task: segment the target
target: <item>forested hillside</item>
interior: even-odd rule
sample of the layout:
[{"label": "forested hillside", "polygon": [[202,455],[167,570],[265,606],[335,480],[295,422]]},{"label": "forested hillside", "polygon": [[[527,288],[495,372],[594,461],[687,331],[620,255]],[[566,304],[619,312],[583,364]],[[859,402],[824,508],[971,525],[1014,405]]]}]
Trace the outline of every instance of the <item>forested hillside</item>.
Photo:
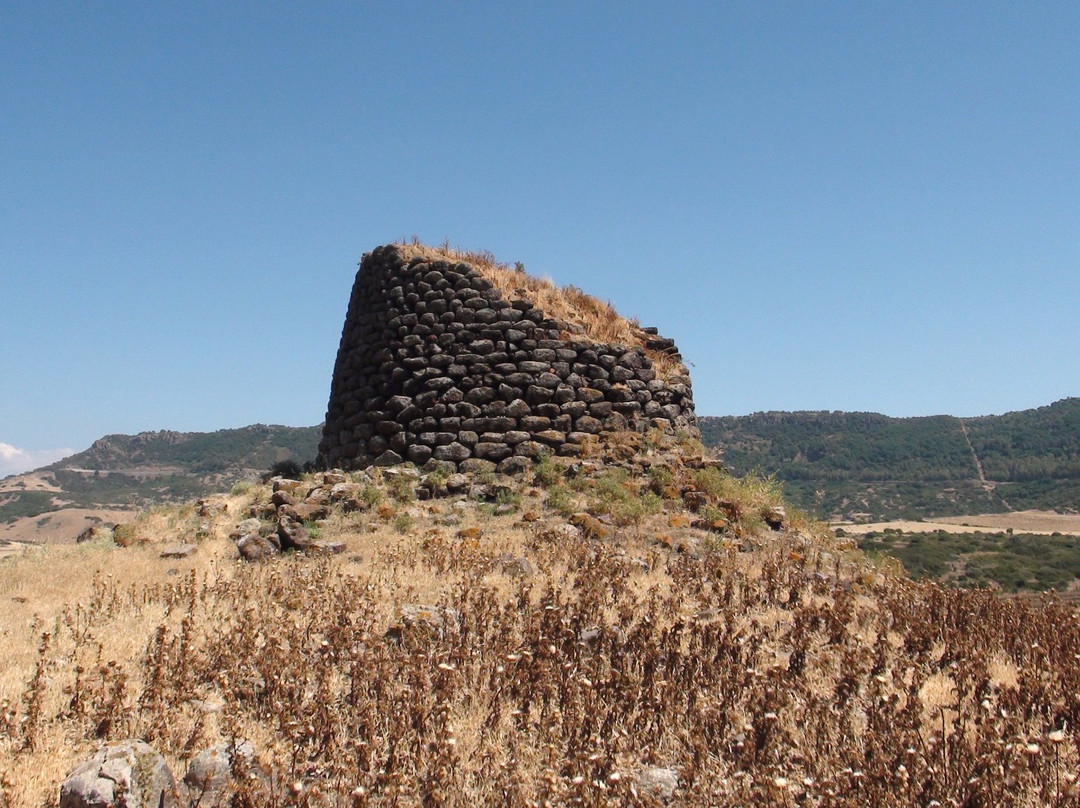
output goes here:
[{"label": "forested hillside", "polygon": [[768,412],[753,415],[698,419],[705,443],[721,448],[725,461],[738,474],[756,469],[781,479],[792,501],[823,517],[890,519],[926,517],[1039,508],[1063,510],[1080,508],[1080,398],[1069,398],[1039,409],[975,418],[940,417],[894,418],[872,413],[816,412]]},{"label": "forested hillside", "polygon": [[225,488],[238,479],[264,472],[275,463],[291,459],[300,464],[314,460],[322,426],[300,428],[260,425],[205,433],[145,432],[134,435],[110,435],[96,441],[90,448],[34,472],[37,488],[22,481],[27,475],[6,478],[0,491],[0,523],[41,515],[63,508],[103,508],[140,506],[192,498]]}]

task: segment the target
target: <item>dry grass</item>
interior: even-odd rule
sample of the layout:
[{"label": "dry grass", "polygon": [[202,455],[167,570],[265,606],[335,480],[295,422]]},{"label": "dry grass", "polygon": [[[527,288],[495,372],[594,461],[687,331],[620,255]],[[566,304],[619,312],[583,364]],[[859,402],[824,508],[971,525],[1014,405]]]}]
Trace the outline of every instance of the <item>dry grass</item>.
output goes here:
[{"label": "dry grass", "polygon": [[667,354],[644,348],[648,337],[636,321],[622,317],[610,303],[588,294],[573,285],[558,287],[550,279],[535,277],[498,260],[490,252],[455,249],[446,243],[439,247],[424,245],[414,238],[411,242],[402,242],[399,247],[407,257],[418,256],[435,260],[468,263],[493,284],[508,299],[519,298],[528,300],[550,317],[581,328],[585,337],[595,342],[617,344],[629,347],[641,347],[651,359],[658,374],[663,378],[686,374],[685,366]]},{"label": "dry grass", "polygon": [[[1019,601],[913,582],[869,565],[861,554],[809,524],[777,532],[763,528],[753,512],[777,506],[776,487],[766,480],[734,480],[691,462],[657,475],[659,456],[649,448],[612,477],[612,459],[542,466],[535,479],[502,481],[517,509],[495,517],[494,504],[461,496],[421,501],[392,497],[390,477],[373,472],[387,509],[336,510],[318,526],[324,539],[346,541],[346,553],[328,558],[284,557],[255,566],[238,561],[228,531],[270,492],[263,486],[230,498],[191,559],[162,560],[160,544],[190,537],[195,518],[191,508],[156,509],[138,523],[146,543],[122,549],[101,543],[44,549],[0,565],[0,596],[6,607],[0,645],[6,663],[0,676],[0,806],[53,805],[58,783],[103,740],[140,736],[162,751],[178,774],[194,752],[234,736],[252,739],[270,780],[224,797],[240,805],[653,805],[635,779],[642,767],[667,766],[679,771],[678,805],[1074,805],[1080,734],[1080,622],[1074,609],[1052,601]],[[603,510],[603,499],[648,486],[699,491],[710,508],[723,497],[741,516],[719,532],[699,530],[697,546],[674,553],[660,535],[670,523],[699,518],[677,494],[637,525],[613,525],[602,541],[579,536],[542,503],[557,484],[577,506]],[[522,579],[508,572],[503,556],[528,558],[537,574]],[[425,604],[417,620],[402,620],[407,604]],[[413,519],[409,534],[393,529],[402,512]]]}]

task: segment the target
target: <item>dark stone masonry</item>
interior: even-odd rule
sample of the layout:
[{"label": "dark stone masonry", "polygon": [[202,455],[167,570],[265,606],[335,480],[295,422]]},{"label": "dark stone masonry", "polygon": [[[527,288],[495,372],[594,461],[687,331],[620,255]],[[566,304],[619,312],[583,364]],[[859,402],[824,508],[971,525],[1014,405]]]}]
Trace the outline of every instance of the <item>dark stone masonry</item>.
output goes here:
[{"label": "dark stone masonry", "polygon": [[[658,336],[654,329],[635,329],[641,345],[610,344],[589,339],[582,323],[553,319],[522,296],[507,297],[474,265],[408,246],[387,245],[363,255],[355,280],[335,366],[320,452],[322,466],[348,469],[410,461],[421,467],[434,459],[464,470],[517,471],[544,453],[574,456],[603,432],[653,430],[697,432],[690,378],[672,341]],[[661,364],[649,355],[667,357]],[[669,370],[662,376],[658,364]]]}]

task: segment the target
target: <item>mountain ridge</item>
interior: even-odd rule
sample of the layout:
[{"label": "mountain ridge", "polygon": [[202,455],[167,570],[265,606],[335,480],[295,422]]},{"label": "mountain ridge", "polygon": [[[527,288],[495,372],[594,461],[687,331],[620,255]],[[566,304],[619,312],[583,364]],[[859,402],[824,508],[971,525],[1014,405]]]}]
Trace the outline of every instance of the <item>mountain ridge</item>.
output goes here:
[{"label": "mountain ridge", "polygon": [[73,541],[83,528],[104,521],[113,521],[118,513],[157,504],[188,500],[226,489],[241,479],[257,477],[274,464],[291,459],[301,464],[314,458],[322,426],[302,427],[257,424],[212,432],[144,431],[134,435],[110,434],[98,439],[87,449],[32,471],[0,479],[0,541]]},{"label": "mountain ridge", "polygon": [[1036,508],[1070,511],[1080,506],[1080,398],[1073,397],[1037,408],[992,416],[961,417],[945,415],[897,418],[875,413],[853,413],[840,411],[762,412],[745,416],[699,417],[704,443],[719,449],[735,473],[757,470],[780,478],[795,504],[832,520],[877,520],[955,515],[977,512],[1003,512]]},{"label": "mountain ridge", "polygon": [[[987,416],[961,417],[947,415],[904,417],[833,410],[799,411],[764,411],[742,416],[698,416],[703,442],[720,450],[727,465],[738,475],[757,470],[778,477],[793,504],[832,521],[877,521],[1013,511],[1038,508],[1068,511],[1080,508],[1080,396],[1037,408]],[[195,498],[260,474],[277,462],[290,459],[300,463],[315,459],[322,426],[301,427],[257,424],[208,432],[151,431],[103,436],[83,451],[33,471],[0,479],[0,539],[40,540],[37,520],[61,509],[84,509],[84,524],[94,522],[94,512]]]}]

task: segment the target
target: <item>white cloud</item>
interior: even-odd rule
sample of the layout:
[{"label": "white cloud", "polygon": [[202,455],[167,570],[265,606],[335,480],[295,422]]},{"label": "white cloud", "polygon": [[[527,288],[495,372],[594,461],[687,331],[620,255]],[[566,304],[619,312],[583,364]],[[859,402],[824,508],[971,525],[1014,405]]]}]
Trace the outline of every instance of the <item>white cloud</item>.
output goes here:
[{"label": "white cloud", "polygon": [[75,453],[74,450],[65,448],[50,450],[23,450],[0,441],[0,478],[29,471],[54,462]]}]

